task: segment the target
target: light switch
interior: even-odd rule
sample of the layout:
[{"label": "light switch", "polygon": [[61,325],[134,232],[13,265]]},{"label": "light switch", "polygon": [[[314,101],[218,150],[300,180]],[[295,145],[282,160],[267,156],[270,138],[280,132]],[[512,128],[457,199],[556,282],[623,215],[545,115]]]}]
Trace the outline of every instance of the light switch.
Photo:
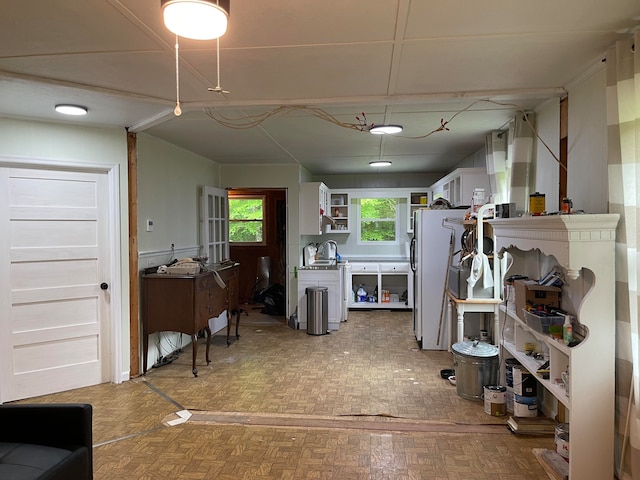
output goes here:
[{"label": "light switch", "polygon": [[154,224],[152,219],[147,219],[146,224],[146,231],[148,232],[152,232],[154,229]]}]

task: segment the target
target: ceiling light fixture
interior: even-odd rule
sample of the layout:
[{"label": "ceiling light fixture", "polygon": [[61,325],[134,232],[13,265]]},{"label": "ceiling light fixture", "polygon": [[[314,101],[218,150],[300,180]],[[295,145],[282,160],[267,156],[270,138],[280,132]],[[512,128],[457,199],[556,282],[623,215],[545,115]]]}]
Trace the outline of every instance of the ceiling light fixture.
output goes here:
[{"label": "ceiling light fixture", "polygon": [[65,104],[59,104],[55,106],[55,111],[62,114],[69,115],[80,116],[88,114],[88,109],[84,106]]},{"label": "ceiling light fixture", "polygon": [[182,37],[198,40],[211,40],[220,37],[226,32],[230,5],[230,0],[161,0],[161,5],[165,25],[171,32]]},{"label": "ceiling light fixture", "polygon": [[372,167],[386,167],[391,165],[392,163],[393,162],[380,160],[378,161],[373,161],[368,164]]},{"label": "ceiling light fixture", "polygon": [[374,125],[369,129],[369,133],[374,134],[394,134],[399,133],[403,131],[403,127],[400,125],[388,124],[390,125]]}]

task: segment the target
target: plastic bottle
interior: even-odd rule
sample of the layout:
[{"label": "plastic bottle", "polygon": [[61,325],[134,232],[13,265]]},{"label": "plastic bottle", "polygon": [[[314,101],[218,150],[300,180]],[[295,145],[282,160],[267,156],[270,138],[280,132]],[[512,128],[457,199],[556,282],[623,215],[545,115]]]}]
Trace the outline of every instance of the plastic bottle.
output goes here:
[{"label": "plastic bottle", "polygon": [[572,342],[573,338],[572,331],[572,324],[571,319],[573,318],[569,315],[565,315],[565,319],[563,327],[563,339],[565,344],[567,345]]}]

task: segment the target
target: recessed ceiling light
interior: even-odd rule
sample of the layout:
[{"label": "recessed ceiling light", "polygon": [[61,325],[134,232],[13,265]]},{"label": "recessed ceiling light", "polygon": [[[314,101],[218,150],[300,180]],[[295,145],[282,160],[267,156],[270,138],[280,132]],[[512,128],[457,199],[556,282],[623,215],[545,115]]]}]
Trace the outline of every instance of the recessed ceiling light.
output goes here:
[{"label": "recessed ceiling light", "polygon": [[402,132],[403,128],[401,125],[395,125],[392,124],[388,125],[375,125],[369,129],[369,133],[374,134],[393,134]]},{"label": "recessed ceiling light", "polygon": [[373,161],[368,164],[372,167],[384,167],[389,166],[393,163],[389,161]]},{"label": "recessed ceiling light", "polygon": [[88,109],[82,106],[65,104],[60,104],[55,106],[56,112],[67,115],[72,115],[79,116],[88,114]]}]

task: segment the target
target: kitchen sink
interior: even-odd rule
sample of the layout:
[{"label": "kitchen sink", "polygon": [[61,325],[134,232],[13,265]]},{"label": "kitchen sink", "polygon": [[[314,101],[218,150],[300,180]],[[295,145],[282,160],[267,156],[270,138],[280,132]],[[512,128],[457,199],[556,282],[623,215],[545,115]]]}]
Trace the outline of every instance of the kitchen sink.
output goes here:
[{"label": "kitchen sink", "polygon": [[311,270],[338,270],[338,264],[335,259],[319,259],[314,261],[309,265],[300,267],[300,269]]}]

